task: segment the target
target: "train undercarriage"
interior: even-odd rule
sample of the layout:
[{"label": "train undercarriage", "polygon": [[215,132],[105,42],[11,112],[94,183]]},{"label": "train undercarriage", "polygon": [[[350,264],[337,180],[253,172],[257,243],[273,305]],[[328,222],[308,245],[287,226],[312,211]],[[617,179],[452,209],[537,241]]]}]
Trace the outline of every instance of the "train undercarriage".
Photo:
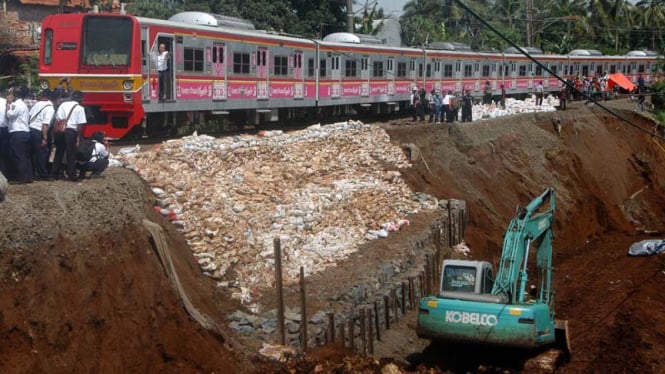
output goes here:
[{"label": "train undercarriage", "polygon": [[141,125],[133,128],[128,137],[133,138],[138,138],[168,136],[185,136],[194,132],[212,134],[259,130],[295,129],[309,126],[318,123],[326,123],[342,121],[351,119],[364,120],[371,118],[405,115],[409,113],[408,103],[404,102],[345,105],[307,108],[286,108],[258,110],[254,109],[222,111],[184,111],[147,113]]}]

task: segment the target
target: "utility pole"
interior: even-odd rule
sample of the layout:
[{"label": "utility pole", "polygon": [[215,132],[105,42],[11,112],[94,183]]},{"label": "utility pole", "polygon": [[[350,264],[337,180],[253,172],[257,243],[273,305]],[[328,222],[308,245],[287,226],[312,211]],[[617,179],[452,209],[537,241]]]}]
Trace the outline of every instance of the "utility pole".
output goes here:
[{"label": "utility pole", "polygon": [[533,25],[533,0],[526,0],[526,33],[527,38],[526,42],[528,47],[533,47],[533,32],[534,34]]},{"label": "utility pole", "polygon": [[354,21],[353,4],[353,0],[347,0],[347,31],[350,33],[354,33]]}]

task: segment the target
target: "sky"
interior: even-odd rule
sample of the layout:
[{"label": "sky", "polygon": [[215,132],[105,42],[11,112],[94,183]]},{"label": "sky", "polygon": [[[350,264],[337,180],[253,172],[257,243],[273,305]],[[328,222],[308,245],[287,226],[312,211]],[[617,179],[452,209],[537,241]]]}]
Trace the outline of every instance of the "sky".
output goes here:
[{"label": "sky", "polygon": [[[375,0],[379,3],[377,8],[384,8],[384,15],[393,15],[396,17],[402,16],[403,10],[402,12],[403,6],[410,0]],[[365,0],[357,0],[354,6],[354,10],[357,11],[362,8],[365,4]],[[373,0],[369,0],[370,6]]]}]

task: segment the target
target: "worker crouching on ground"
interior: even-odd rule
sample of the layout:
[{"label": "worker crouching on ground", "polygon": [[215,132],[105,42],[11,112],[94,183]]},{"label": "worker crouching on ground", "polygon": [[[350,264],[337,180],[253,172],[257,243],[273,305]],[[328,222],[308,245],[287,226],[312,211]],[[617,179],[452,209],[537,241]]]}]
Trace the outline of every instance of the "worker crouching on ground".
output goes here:
[{"label": "worker crouching on ground", "polygon": [[85,179],[87,171],[91,172],[90,178],[99,178],[104,170],[108,167],[109,161],[108,142],[104,140],[105,132],[100,131],[93,133],[91,139],[94,145],[90,159],[86,162],[79,163],[77,167],[79,171],[78,179]]}]

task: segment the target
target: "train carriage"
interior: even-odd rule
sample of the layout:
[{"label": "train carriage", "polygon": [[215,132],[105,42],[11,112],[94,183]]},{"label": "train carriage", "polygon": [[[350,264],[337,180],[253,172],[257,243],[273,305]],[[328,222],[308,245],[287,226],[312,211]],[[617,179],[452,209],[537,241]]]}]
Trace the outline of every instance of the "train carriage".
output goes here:
[{"label": "train carriage", "polygon": [[[300,118],[341,115],[363,111],[376,114],[402,111],[408,108],[411,89],[415,87],[456,92],[469,90],[476,96],[481,96],[485,81],[489,81],[495,94],[503,84],[509,96],[531,94],[537,81],[542,81],[547,91],[558,91],[561,85],[557,78],[515,50],[502,53],[477,52],[447,43],[452,48],[425,48],[395,47],[364,43],[357,35],[346,33],[332,34],[320,41],[258,30],[244,20],[198,12],[183,12],[166,21],[120,14],[59,14],[46,17],[43,22],[39,73],[41,87],[54,89],[64,80],[70,82],[68,88],[85,92],[83,103],[90,113],[89,123],[84,130],[85,137],[101,129],[110,138],[120,138],[137,129],[142,133],[174,127],[183,123],[224,122],[237,126],[266,124]],[[652,79],[657,56],[632,53],[626,56],[603,56],[587,50],[578,50],[568,55],[533,54],[555,74],[565,76],[621,72],[634,82],[641,73],[647,82]],[[156,60],[160,43],[170,52],[169,69],[164,86],[167,95],[160,101]]]}]

